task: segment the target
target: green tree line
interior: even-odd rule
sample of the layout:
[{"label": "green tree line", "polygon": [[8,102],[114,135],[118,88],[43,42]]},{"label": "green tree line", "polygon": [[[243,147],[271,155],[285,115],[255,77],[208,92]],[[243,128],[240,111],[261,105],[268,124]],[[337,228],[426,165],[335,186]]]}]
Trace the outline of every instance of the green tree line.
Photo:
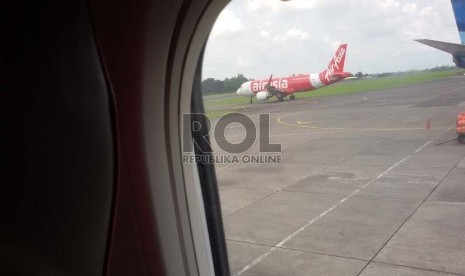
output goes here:
[{"label": "green tree line", "polygon": [[235,77],[229,78],[227,78],[223,80],[219,80],[212,78],[208,78],[202,81],[202,90],[203,94],[215,94],[235,92],[241,85],[243,83],[249,80],[248,78],[244,77],[244,75],[243,74],[239,74]]}]

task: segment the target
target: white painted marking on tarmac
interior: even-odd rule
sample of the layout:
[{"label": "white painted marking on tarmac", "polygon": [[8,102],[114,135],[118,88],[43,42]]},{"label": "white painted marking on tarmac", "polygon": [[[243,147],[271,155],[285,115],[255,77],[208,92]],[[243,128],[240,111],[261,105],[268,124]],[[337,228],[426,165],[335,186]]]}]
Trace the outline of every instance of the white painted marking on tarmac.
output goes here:
[{"label": "white painted marking on tarmac", "polygon": [[[352,197],[357,194],[363,189],[364,189],[377,180],[382,177],[407,160],[413,155],[411,154],[406,156],[402,159],[390,167],[380,174],[374,179],[368,182],[326,210],[308,222],[296,231],[284,239],[254,260],[234,275],[238,276],[242,275],[247,271],[259,263],[272,253],[272,252],[281,247],[287,242],[303,231],[315,222],[326,215],[333,210]],[[417,153],[441,136],[453,127],[455,126],[453,125],[448,128],[432,139],[424,144],[413,153]]]},{"label": "white painted marking on tarmac", "polygon": [[442,133],[426,143],[421,147],[416,150],[415,153],[417,153],[430,144],[438,137],[445,133],[454,127],[454,125],[451,126],[442,132],[440,132]]}]

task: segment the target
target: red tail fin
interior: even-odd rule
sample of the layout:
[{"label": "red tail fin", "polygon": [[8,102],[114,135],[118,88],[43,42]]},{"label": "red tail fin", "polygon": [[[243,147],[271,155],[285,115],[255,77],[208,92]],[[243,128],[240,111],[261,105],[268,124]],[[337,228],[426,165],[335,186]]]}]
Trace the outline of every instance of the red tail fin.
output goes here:
[{"label": "red tail fin", "polygon": [[329,64],[327,69],[326,69],[320,73],[320,78],[322,82],[326,85],[333,82],[337,81],[346,77],[346,76],[341,77],[344,73],[343,68],[344,70],[344,65],[347,46],[347,44],[343,44],[339,46],[339,47],[336,51],[334,55],[334,56]]},{"label": "red tail fin", "polygon": [[335,73],[343,72],[344,65],[346,52],[347,48],[347,44],[341,44],[335,53],[333,58],[329,64],[327,70],[329,72],[332,74]]}]

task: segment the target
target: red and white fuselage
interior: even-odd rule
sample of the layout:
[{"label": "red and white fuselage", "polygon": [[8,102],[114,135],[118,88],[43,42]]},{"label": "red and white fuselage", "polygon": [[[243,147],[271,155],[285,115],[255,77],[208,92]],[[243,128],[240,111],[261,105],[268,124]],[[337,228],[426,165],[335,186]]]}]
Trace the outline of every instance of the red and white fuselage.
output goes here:
[{"label": "red and white fuselage", "polygon": [[[295,93],[314,90],[334,83],[352,75],[348,72],[344,72],[343,70],[347,45],[343,43],[337,50],[327,69],[319,73],[315,73],[290,76],[259,80],[248,81],[242,84],[241,86],[237,91],[238,95],[251,97],[252,96],[256,96],[258,100],[266,100],[271,97],[275,96],[282,99],[288,95]],[[268,84],[274,88],[270,91]]]}]

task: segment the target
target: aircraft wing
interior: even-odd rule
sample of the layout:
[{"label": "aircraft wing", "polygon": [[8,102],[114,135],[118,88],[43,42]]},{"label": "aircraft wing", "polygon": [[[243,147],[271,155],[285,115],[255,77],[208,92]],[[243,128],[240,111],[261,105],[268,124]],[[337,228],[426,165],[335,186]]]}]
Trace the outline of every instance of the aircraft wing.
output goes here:
[{"label": "aircraft wing", "polygon": [[275,88],[277,87],[271,86],[267,86],[267,92],[272,95],[279,97],[284,97],[287,93],[288,95],[287,91],[285,91]]},{"label": "aircraft wing", "polygon": [[286,91],[283,91],[274,86],[271,85],[272,81],[272,75],[273,77],[272,73],[271,75],[268,82],[266,86],[266,91],[271,95],[275,96],[279,98],[286,96]]},{"label": "aircraft wing", "polygon": [[451,54],[455,56],[458,55],[465,55],[465,45],[463,44],[458,44],[446,42],[432,40],[426,39],[418,39],[414,41],[416,41],[432,47],[446,52]]}]

